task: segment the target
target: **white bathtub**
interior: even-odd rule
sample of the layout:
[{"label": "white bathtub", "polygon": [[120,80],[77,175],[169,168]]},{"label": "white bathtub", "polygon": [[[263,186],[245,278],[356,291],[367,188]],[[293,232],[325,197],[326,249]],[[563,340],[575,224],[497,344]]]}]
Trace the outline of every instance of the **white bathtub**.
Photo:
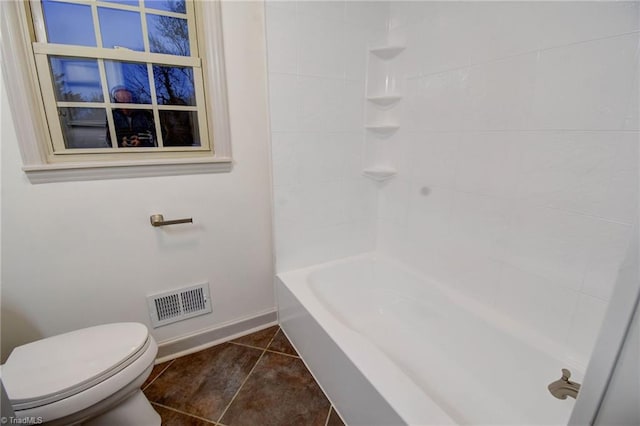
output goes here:
[{"label": "white bathtub", "polygon": [[558,400],[548,392],[547,385],[561,376],[560,368],[569,368],[573,374],[572,379],[582,380],[582,372],[568,360],[562,360],[562,348],[518,324],[446,287],[422,277],[398,263],[372,255],[364,255],[278,275],[277,286],[280,321],[284,330],[340,413],[348,424],[417,424],[484,424],[521,425],[566,424],[574,403],[572,399]]}]

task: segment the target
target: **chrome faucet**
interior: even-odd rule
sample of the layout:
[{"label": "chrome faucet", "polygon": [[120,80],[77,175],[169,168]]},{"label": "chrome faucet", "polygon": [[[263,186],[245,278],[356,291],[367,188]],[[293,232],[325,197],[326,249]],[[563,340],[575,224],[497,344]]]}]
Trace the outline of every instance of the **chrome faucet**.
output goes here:
[{"label": "chrome faucet", "polygon": [[553,396],[559,399],[566,399],[568,396],[576,399],[580,389],[581,385],[578,383],[570,381],[571,373],[568,369],[562,369],[562,377],[548,385],[549,390]]}]

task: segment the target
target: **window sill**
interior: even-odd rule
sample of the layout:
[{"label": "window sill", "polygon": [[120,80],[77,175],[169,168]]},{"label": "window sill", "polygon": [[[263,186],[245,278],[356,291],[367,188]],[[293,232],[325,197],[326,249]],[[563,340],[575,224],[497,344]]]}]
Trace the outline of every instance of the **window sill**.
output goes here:
[{"label": "window sill", "polygon": [[65,163],[24,166],[23,170],[32,184],[94,180],[182,175],[231,172],[233,165],[231,158],[218,158],[216,159],[174,159],[126,161],[119,162]]}]

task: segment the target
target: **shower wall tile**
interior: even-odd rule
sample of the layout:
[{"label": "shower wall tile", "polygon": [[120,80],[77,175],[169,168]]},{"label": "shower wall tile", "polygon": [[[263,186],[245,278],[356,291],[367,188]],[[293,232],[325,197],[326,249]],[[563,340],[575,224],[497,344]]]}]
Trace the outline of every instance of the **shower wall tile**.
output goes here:
[{"label": "shower wall tile", "polygon": [[528,202],[558,209],[582,213],[624,223],[631,223],[637,214],[638,196],[638,182],[635,178],[638,174],[638,135],[634,133],[620,132],[534,132],[522,135],[520,173],[517,192],[517,197]]},{"label": "shower wall tile", "polygon": [[380,190],[377,249],[504,313],[553,340],[568,347],[579,362],[587,360],[630,236],[630,225],[638,215],[638,101],[640,2],[391,2],[388,39],[407,47],[388,67],[377,66],[368,75],[378,80],[389,73],[405,97],[391,112],[402,129],[388,139],[406,171]]},{"label": "shower wall tile", "polygon": [[345,18],[345,1],[342,0],[328,2],[326,1],[308,1],[292,2],[297,4],[297,10],[301,17],[315,19],[323,21],[335,21],[342,22]]},{"label": "shower wall tile", "polygon": [[416,34],[420,36],[419,50],[417,54],[420,59],[419,63],[422,67],[419,71],[423,75],[461,68],[471,65],[471,58],[474,47],[470,42],[473,37],[473,30],[475,23],[474,15],[477,6],[472,3],[453,2],[437,5],[437,11],[434,16],[428,16],[423,26],[424,31]]},{"label": "shower wall tile", "polygon": [[268,2],[266,9],[267,22],[268,64],[270,73],[285,73],[316,77],[335,78],[364,81],[366,72],[367,47],[374,40],[383,40],[386,31],[385,27],[380,25],[365,26],[350,22],[345,15],[345,2],[305,1],[299,2]]},{"label": "shower wall tile", "polygon": [[392,30],[402,27],[411,26],[421,26],[422,22],[427,18],[437,16],[437,2],[400,1],[390,1],[389,18],[389,28]]},{"label": "shower wall tile", "polygon": [[305,155],[306,145],[300,142],[301,134],[294,132],[288,133],[276,132],[272,132],[271,139],[271,150],[272,160],[274,164],[278,164],[278,168],[273,168],[272,175],[274,187],[281,187],[297,180],[302,182],[306,170],[300,160],[301,157]]},{"label": "shower wall tile", "polygon": [[352,179],[344,179],[341,194],[343,198],[342,203],[345,207],[345,216],[347,222],[364,220],[368,220],[371,216],[371,212],[377,210],[377,198],[378,192],[376,187],[367,179],[363,177]]},{"label": "shower wall tile", "polygon": [[364,81],[351,81],[347,80],[293,75],[289,74],[270,73],[271,107],[272,131],[297,131],[318,132],[361,131],[362,127]]},{"label": "shower wall tile", "polygon": [[452,203],[448,218],[450,231],[448,238],[454,246],[486,256],[492,255],[497,240],[502,239],[509,229],[511,216],[510,205],[507,200],[474,193],[468,193],[457,191],[452,194]]},{"label": "shower wall tile", "polygon": [[[329,181],[334,179],[352,177],[353,157],[356,156],[360,146],[357,133],[341,132],[272,132],[272,159],[279,166],[273,170],[274,187]],[[311,165],[304,161],[309,158],[315,158]]]},{"label": "shower wall tile", "polygon": [[528,54],[508,58],[503,60],[473,66],[462,72],[465,76],[465,80],[461,84],[465,90],[461,110],[463,114],[462,128],[469,130],[517,130],[530,128],[533,105],[532,101],[536,87],[538,59],[536,54]]},{"label": "shower wall tile", "polygon": [[479,2],[475,8],[474,31],[469,41],[473,48],[471,58],[473,64],[485,63],[497,59],[504,58],[538,49],[540,47],[541,24],[538,19],[532,19],[532,17],[538,18],[535,12],[536,6],[529,2],[523,1],[521,2]]},{"label": "shower wall tile", "polygon": [[386,142],[381,153],[383,158],[388,159],[389,163],[393,166],[398,173],[405,177],[409,177],[413,166],[413,163],[411,155],[411,148],[415,141],[416,134],[408,132],[401,128],[396,131]]},{"label": "shower wall tile", "polygon": [[388,26],[390,1],[377,1],[346,1],[345,17],[346,21],[351,25],[364,28],[376,30],[387,30]]},{"label": "shower wall tile", "polygon": [[275,254],[277,271],[287,271],[310,265],[322,263],[332,259],[328,251],[328,247],[331,242],[327,238],[327,234],[326,229],[318,226],[297,228],[292,226],[280,226],[276,223],[274,239],[276,256]]},{"label": "shower wall tile", "polygon": [[[412,183],[408,186],[409,192],[408,208],[405,213],[406,217],[406,226],[411,238],[419,242],[426,247],[432,248],[441,246],[448,241],[451,233],[453,232],[451,218],[453,211],[455,199],[455,193],[449,189],[437,187],[426,187],[422,186],[418,183]],[[381,197],[381,202],[386,201]]]},{"label": "shower wall tile", "polygon": [[366,76],[367,67],[368,47],[374,39],[380,39],[384,37],[384,31],[357,27],[355,26],[345,25],[343,44],[345,78],[349,80],[364,80],[363,76]]},{"label": "shower wall tile", "polygon": [[617,2],[582,2],[578,4],[572,4],[568,2],[531,2],[530,12],[528,19],[536,23],[538,30],[537,34],[538,41],[535,47],[541,49],[604,38],[640,30],[640,4],[636,1],[621,1]]},{"label": "shower wall tile", "polygon": [[411,178],[418,182],[424,182],[431,186],[437,186],[449,188],[453,188],[455,184],[457,163],[461,141],[464,136],[462,133],[411,133],[411,142],[409,147],[410,153],[410,174]]},{"label": "shower wall tile", "polygon": [[586,366],[593,347],[605,315],[607,303],[599,299],[584,295],[579,295],[577,301],[577,306],[575,310],[569,335],[567,341],[569,349],[576,360]]},{"label": "shower wall tile", "polygon": [[541,276],[562,286],[576,291],[581,288],[590,252],[595,245],[593,228],[601,224],[598,219],[563,211],[538,207],[525,203],[515,205],[508,228],[503,238],[496,245],[496,256],[505,262],[524,270]]},{"label": "shower wall tile", "polygon": [[518,319],[538,332],[561,345],[566,341],[570,328],[572,319],[577,303],[577,294],[573,291],[556,285],[553,281],[533,273],[505,264],[502,269],[495,301],[495,305],[497,309],[513,318]]},{"label": "shower wall tile", "polygon": [[[639,106],[640,102],[640,73],[637,73],[634,80],[632,88],[630,92],[630,98],[628,102],[627,113],[624,120],[624,130],[640,130],[640,110]],[[636,55],[637,62],[636,67],[640,70],[640,46]]]},{"label": "shower wall tile", "polygon": [[[632,2],[266,2],[273,159],[275,240],[278,272],[375,249],[396,258],[567,347],[580,363],[587,360],[629,238],[629,225],[638,214],[638,131],[639,3]],[[395,180],[377,185],[361,177],[365,142],[370,153],[396,167],[399,173]],[[395,60],[385,62],[371,57],[365,49],[386,40],[407,46]],[[364,93],[387,93],[393,90],[405,95],[398,104],[386,109],[372,106],[364,98]],[[384,138],[362,131],[365,121],[394,120],[401,130]]]},{"label": "shower wall tile", "polygon": [[295,116],[297,112],[297,125],[299,130],[308,131],[327,131],[329,125],[335,123],[329,123],[329,117],[331,113],[331,109],[337,105],[336,86],[341,80],[334,80],[315,77],[299,76],[297,82],[297,91],[298,95],[297,110],[289,111],[289,113]]},{"label": "shower wall tile", "polygon": [[[437,72],[466,65],[466,58],[469,64],[477,64],[523,53],[624,34],[640,30],[639,6],[638,2],[569,2],[456,2],[452,5],[445,2],[427,2],[393,1],[390,8],[390,27],[392,35],[417,29],[423,30],[423,36],[413,39],[425,53],[422,59],[431,62],[432,66],[420,67],[420,73]],[[451,60],[455,55],[465,59]],[[428,52],[432,52],[432,59],[428,59]]]},{"label": "shower wall tile", "polygon": [[290,226],[276,227],[275,241],[276,249],[276,263],[278,270],[285,271],[329,261],[370,251],[375,244],[375,222],[368,218],[363,220],[326,226],[302,227],[298,228]]},{"label": "shower wall tile", "polygon": [[404,223],[407,219],[408,198],[410,195],[410,188],[411,182],[401,175],[397,178],[387,182],[379,188],[378,204],[377,208],[378,212],[378,219],[382,220],[386,220],[398,223]]},{"label": "shower wall tile", "polygon": [[[406,227],[400,225],[395,221],[385,217],[381,217],[380,213],[376,219],[376,252],[382,255],[392,257],[407,262],[407,256],[405,252],[408,245],[408,240],[406,236]],[[382,209],[382,203],[380,203],[378,208]],[[378,199],[382,199],[382,193]]]},{"label": "shower wall tile", "polygon": [[327,228],[325,236],[328,242],[327,244],[328,248],[327,250],[328,260],[338,259],[372,251],[376,244],[375,225],[375,221],[370,215],[365,218],[352,222],[340,224],[331,228]]},{"label": "shower wall tile", "polygon": [[[425,62],[428,57],[423,54],[424,46],[414,41],[419,40],[426,40],[427,24],[423,17],[420,21],[424,23],[423,25],[409,25],[391,29],[389,31],[387,37],[389,44],[405,46],[402,54],[390,61],[386,65],[385,70],[400,80],[410,78],[416,78],[422,76]],[[377,71],[374,66],[369,68],[373,68],[369,73]],[[415,2],[418,4],[423,2]]]},{"label": "shower wall tile", "polygon": [[293,131],[298,130],[298,120],[297,115],[291,111],[297,111],[298,103],[298,89],[297,78],[295,75],[274,73],[269,73],[270,118],[272,131]]},{"label": "shower wall tile", "polygon": [[497,294],[502,264],[481,252],[462,249],[458,246],[444,251],[445,255],[438,260],[438,265],[430,265],[429,268],[435,268],[436,271],[440,270],[441,281],[445,284],[451,286],[466,295],[483,304],[490,306],[494,305]]},{"label": "shower wall tile", "polygon": [[422,119],[424,116],[423,106],[425,105],[425,101],[422,95],[423,87],[423,80],[418,77],[414,78],[407,78],[405,81],[405,87],[404,96],[400,110],[401,111],[402,127],[404,131],[419,134],[422,130]]},{"label": "shower wall tile", "polygon": [[474,50],[472,62],[477,63],[532,51],[545,49],[624,34],[640,29],[638,14],[638,2],[583,2],[578,5],[567,2],[529,2],[482,2],[476,6],[476,32],[473,40]]},{"label": "shower wall tile", "polygon": [[344,53],[343,46],[345,22],[322,19],[313,15],[299,15],[298,22],[300,30],[297,34],[299,45],[299,57],[298,72],[302,75],[339,78],[344,77]]},{"label": "shower wall tile", "polygon": [[295,12],[297,9],[297,2],[292,1],[288,0],[264,0],[267,7],[267,13],[272,9],[286,9]]},{"label": "shower wall tile", "polygon": [[[466,97],[466,83],[468,79],[468,70],[461,70],[451,72],[429,75],[419,79],[414,107],[419,109],[413,112],[413,121],[416,131],[448,131],[462,128],[463,122]],[[412,125],[409,129],[414,130]]]},{"label": "shower wall tile", "polygon": [[631,240],[633,236],[631,226],[609,222],[601,221],[594,225],[593,234],[594,243],[588,256],[583,285],[582,284],[581,293],[598,298],[606,302],[609,300],[611,295],[621,261],[624,257]]},{"label": "shower wall tile", "polygon": [[542,51],[539,58],[536,89],[533,101],[533,109],[532,120],[533,128],[544,129],[621,130],[627,110],[630,91],[637,72],[635,58],[638,42],[637,33],[624,36],[592,41]]},{"label": "shower wall tile", "polygon": [[298,23],[296,19],[296,9],[273,7],[272,1],[266,9],[270,25],[266,29],[266,35],[270,45],[267,51],[269,72],[294,74],[297,73],[298,59],[298,38],[291,35],[298,33]]},{"label": "shower wall tile", "polygon": [[362,130],[362,125],[364,117],[364,101],[363,97],[364,89],[364,80],[345,80],[342,85],[337,88],[340,92],[338,97],[339,103],[329,114],[329,130],[333,128],[337,130],[357,132]]},{"label": "shower wall tile", "polygon": [[457,160],[455,180],[455,188],[459,191],[506,198],[513,198],[515,194],[518,176],[520,172],[520,166],[523,147],[523,141],[519,136],[509,132],[502,132],[480,133],[473,132],[462,135],[457,151]]}]

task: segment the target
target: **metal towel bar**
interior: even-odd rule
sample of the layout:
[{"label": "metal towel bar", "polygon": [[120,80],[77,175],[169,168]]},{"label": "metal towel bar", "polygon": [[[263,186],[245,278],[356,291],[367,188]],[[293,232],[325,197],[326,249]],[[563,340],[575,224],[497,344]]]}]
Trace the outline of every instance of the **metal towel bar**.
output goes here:
[{"label": "metal towel bar", "polygon": [[188,218],[173,220],[169,220],[165,221],[162,214],[155,214],[150,216],[150,221],[152,226],[156,227],[176,224],[187,223],[193,223],[193,218]]}]

